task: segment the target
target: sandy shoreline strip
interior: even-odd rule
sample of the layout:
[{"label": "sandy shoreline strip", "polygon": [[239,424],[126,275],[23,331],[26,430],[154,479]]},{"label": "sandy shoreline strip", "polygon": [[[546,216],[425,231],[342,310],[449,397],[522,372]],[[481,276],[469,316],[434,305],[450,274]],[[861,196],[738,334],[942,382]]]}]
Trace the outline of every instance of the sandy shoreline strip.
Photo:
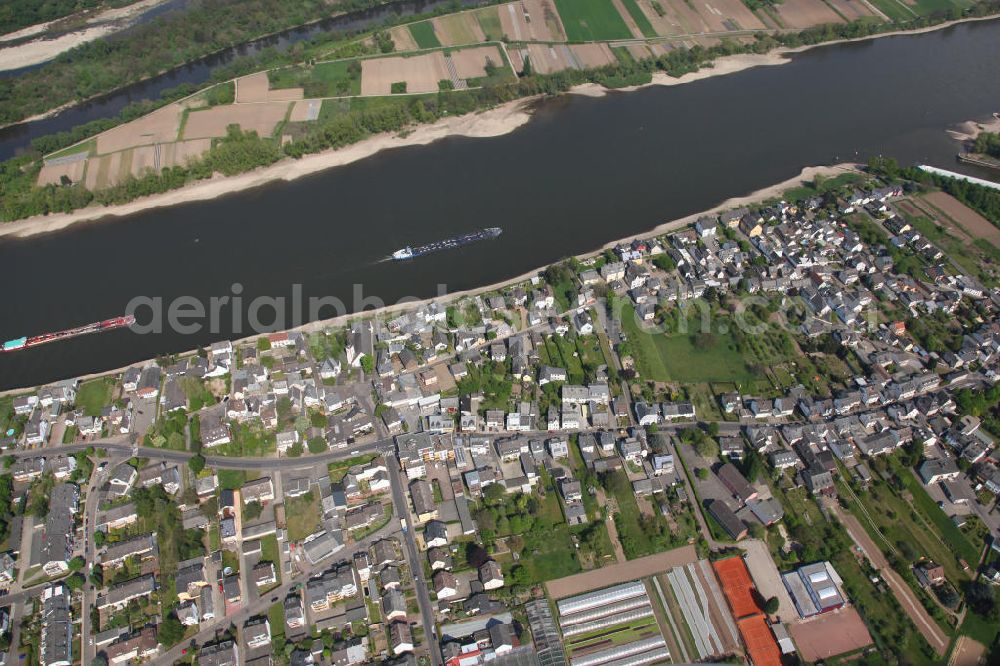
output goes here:
[{"label": "sandy shoreline strip", "polygon": [[[658,236],[684,228],[702,216],[713,214],[775,198],[787,190],[813,181],[817,176],[832,177],[845,173],[861,173],[861,165],[854,163],[842,163],[837,165],[805,167],[799,174],[788,179],[741,196],[732,197],[709,209],[663,223],[647,231],[635,233],[609,242],[600,248],[574,256],[580,260],[586,260],[620,244],[639,238]],[[406,298],[380,308],[345,314],[336,317],[304,323],[286,330],[292,332],[309,333],[343,326],[357,319],[374,317],[387,318],[391,315],[413,310],[432,303],[447,304],[461,299],[499,290],[524,282],[544,271],[547,266],[540,266],[524,273],[492,284],[422,299]],[[147,359],[118,368],[96,372],[78,377],[81,381],[120,373],[131,367],[142,367],[153,359]],[[256,334],[231,340],[234,345],[254,341],[265,333]],[[32,387],[23,387],[0,391],[0,396],[22,393]],[[179,357],[196,353],[198,348],[173,354]]]},{"label": "sandy shoreline strip", "polygon": [[[119,8],[111,7],[87,19],[85,27],[50,39],[42,35],[38,38],[16,46],[0,47],[0,71],[14,70],[46,62],[55,58],[62,53],[83,44],[106,36],[128,27],[142,14],[167,0],[142,0],[134,4]],[[0,43],[43,33],[51,27],[72,17],[65,17],[55,21],[28,27],[4,37]]]},{"label": "sandy shoreline strip", "polygon": [[[439,120],[429,125],[420,125],[407,132],[379,135],[342,148],[304,156],[298,159],[287,158],[273,165],[228,178],[219,176],[205,181],[198,181],[179,189],[147,197],[117,206],[93,206],[72,212],[38,216],[0,224],[0,238],[7,236],[22,238],[59,231],[77,223],[112,217],[121,217],[156,208],[190,202],[207,200],[281,180],[288,181],[331,168],[349,164],[387,149],[423,145],[451,136],[479,138],[497,137],[512,132],[531,120],[529,107],[539,96],[516,100],[489,110]],[[569,93],[590,96],[602,96],[611,92],[628,92],[652,86],[678,85],[743,71],[754,67],[779,65],[789,62],[791,55],[824,46],[888,37],[921,34],[943,29],[960,23],[997,19],[997,16],[966,18],[910,31],[902,30],[849,40],[842,40],[798,47],[776,49],[764,54],[739,54],[722,57],[694,72],[675,78],[663,72],[654,72],[651,83],[611,91],[597,84],[589,83],[574,87]]]}]

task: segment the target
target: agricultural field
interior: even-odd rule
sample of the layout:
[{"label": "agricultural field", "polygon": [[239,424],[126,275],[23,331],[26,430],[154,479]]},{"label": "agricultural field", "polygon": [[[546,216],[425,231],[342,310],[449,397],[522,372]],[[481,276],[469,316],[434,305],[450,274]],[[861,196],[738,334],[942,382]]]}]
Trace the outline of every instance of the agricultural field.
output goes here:
[{"label": "agricultural field", "polygon": [[1000,263],[1000,230],[988,221],[966,207],[946,193],[938,192],[928,196],[901,202],[898,207],[913,227],[939,248],[964,272],[977,278],[987,287],[995,286],[999,280],[996,266]]},{"label": "agricultural field", "polygon": [[834,23],[844,23],[843,19],[822,0],[795,0],[774,5],[775,9],[782,23],[789,28],[802,29],[818,25]]},{"label": "agricultural field", "polygon": [[[476,44],[485,42],[489,39],[475,12],[464,12],[436,18],[431,21],[434,27],[434,32],[443,46],[452,46]],[[498,39],[502,36],[497,32],[493,39]],[[497,18],[497,28],[500,22]]]},{"label": "agricultural field", "polygon": [[435,30],[434,25],[430,20],[416,23],[410,25],[409,28],[411,34],[418,47],[422,49],[435,48],[443,46],[438,37]]},{"label": "agricultural field", "polygon": [[572,42],[626,39],[634,37],[611,0],[555,0],[559,15],[565,28],[567,39]]}]

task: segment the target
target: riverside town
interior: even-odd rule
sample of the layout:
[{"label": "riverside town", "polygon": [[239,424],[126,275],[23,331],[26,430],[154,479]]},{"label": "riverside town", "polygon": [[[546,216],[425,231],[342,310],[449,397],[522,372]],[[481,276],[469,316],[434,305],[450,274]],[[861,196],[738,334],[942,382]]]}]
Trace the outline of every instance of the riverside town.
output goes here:
[{"label": "riverside town", "polygon": [[[0,23],[0,263],[7,275],[0,375],[0,666],[642,666],[664,664],[974,666],[1000,664],[1000,8],[994,0],[539,0],[411,3],[399,0],[4,0]],[[850,77],[880,79],[879,62],[923,87],[901,110],[857,80],[850,98],[799,107]],[[663,123],[678,112],[727,120],[717,133]],[[839,58],[869,58],[870,67],[837,68]],[[914,44],[939,46],[912,63]],[[871,132],[889,116],[902,129]]]}]

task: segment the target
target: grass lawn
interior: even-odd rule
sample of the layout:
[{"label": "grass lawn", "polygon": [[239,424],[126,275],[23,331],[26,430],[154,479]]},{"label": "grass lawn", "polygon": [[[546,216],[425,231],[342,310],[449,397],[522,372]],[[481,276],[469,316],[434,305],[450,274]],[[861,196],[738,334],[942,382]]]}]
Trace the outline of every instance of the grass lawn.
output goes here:
[{"label": "grass lawn", "polygon": [[656,37],[657,33],[646,16],[641,10],[635,0],[622,0],[622,3],[626,8],[630,15],[637,25],[644,36],[648,38]]},{"label": "grass lawn", "polygon": [[319,494],[315,490],[311,490],[305,494],[294,498],[287,499],[285,503],[286,525],[288,532],[289,541],[300,541],[315,532],[319,526],[319,518],[321,514]]},{"label": "grass lawn", "polygon": [[574,356],[576,349],[574,342],[567,337],[557,335],[553,335],[545,340],[544,354],[549,365],[564,368],[567,372],[567,379],[570,384],[582,384],[584,380],[584,372],[580,356]]},{"label": "grass lawn", "polygon": [[271,631],[274,636],[285,633],[285,615],[282,602],[279,601],[271,605],[268,610],[268,619]]},{"label": "grass lawn", "polygon": [[364,454],[333,463],[329,463],[328,470],[331,480],[336,483],[342,480],[352,466],[366,464],[376,458],[378,454]]},{"label": "grass lawn", "polygon": [[556,0],[555,3],[565,28],[568,40],[574,42],[623,39],[633,38],[631,32],[610,0]]},{"label": "grass lawn", "polygon": [[[636,357],[637,369],[641,378],[660,381],[678,381],[686,383],[731,382],[749,383],[756,379],[750,371],[738,350],[731,334],[714,333],[714,343],[704,348],[696,346],[693,335],[701,326],[697,317],[688,318],[688,333],[653,333],[643,330],[635,316],[632,304],[627,302],[621,309],[622,325],[627,334],[630,346]],[[717,331],[719,317],[712,325]]]},{"label": "grass lawn", "polygon": [[76,403],[77,407],[83,410],[87,416],[99,416],[104,408],[111,404],[113,391],[117,381],[114,377],[105,377],[87,381],[81,384],[77,392]]},{"label": "grass lawn", "polygon": [[409,27],[411,34],[419,47],[423,49],[430,48],[434,48],[442,46],[435,33],[433,25],[430,21],[424,21],[412,24]]},{"label": "grass lawn", "polygon": [[274,564],[277,577],[277,584],[281,583],[281,564],[278,544],[276,535],[271,534],[264,536],[261,540],[261,552],[260,561],[268,561]]},{"label": "grass lawn", "polygon": [[219,488],[231,490],[239,489],[247,480],[244,470],[223,469],[219,469],[217,473],[219,482]]}]

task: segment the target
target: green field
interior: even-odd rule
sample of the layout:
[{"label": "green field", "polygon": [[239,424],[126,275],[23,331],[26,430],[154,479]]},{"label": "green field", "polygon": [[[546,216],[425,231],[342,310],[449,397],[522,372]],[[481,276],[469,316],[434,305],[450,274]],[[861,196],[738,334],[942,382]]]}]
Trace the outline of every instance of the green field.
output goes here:
[{"label": "green field", "polygon": [[648,38],[656,37],[657,33],[645,15],[641,10],[635,0],[622,0],[622,3],[626,8],[630,15],[637,25],[644,36]]},{"label": "green field", "polygon": [[361,68],[359,60],[352,59],[319,63],[312,67],[298,67],[277,69],[268,72],[271,89],[281,89],[302,87],[306,98],[321,98],[360,95],[361,89]]},{"label": "green field", "polygon": [[497,9],[492,7],[475,12],[475,16],[488,40],[493,41],[500,41],[503,36],[502,28]]},{"label": "green field", "polygon": [[908,22],[916,17],[915,12],[902,2],[902,0],[871,0],[872,4],[895,22]]},{"label": "green field", "polygon": [[429,21],[422,21],[422,22],[411,24],[409,27],[410,32],[417,44],[420,48],[436,48],[442,46],[434,31],[433,24]]},{"label": "green field", "polygon": [[[706,347],[695,344],[695,334],[700,328],[700,319],[690,316],[686,333],[651,333],[641,329],[631,303],[625,303],[621,310],[622,326],[627,334],[630,347],[635,356],[637,370],[642,379],[661,381],[678,381],[688,383],[727,382],[750,382],[755,379],[738,350],[731,334],[713,333],[712,344]],[[719,330],[717,316],[712,329]]]},{"label": "green field", "polygon": [[610,0],[554,0],[567,35],[569,42],[579,42],[622,39],[629,39],[633,37],[628,27]]}]

